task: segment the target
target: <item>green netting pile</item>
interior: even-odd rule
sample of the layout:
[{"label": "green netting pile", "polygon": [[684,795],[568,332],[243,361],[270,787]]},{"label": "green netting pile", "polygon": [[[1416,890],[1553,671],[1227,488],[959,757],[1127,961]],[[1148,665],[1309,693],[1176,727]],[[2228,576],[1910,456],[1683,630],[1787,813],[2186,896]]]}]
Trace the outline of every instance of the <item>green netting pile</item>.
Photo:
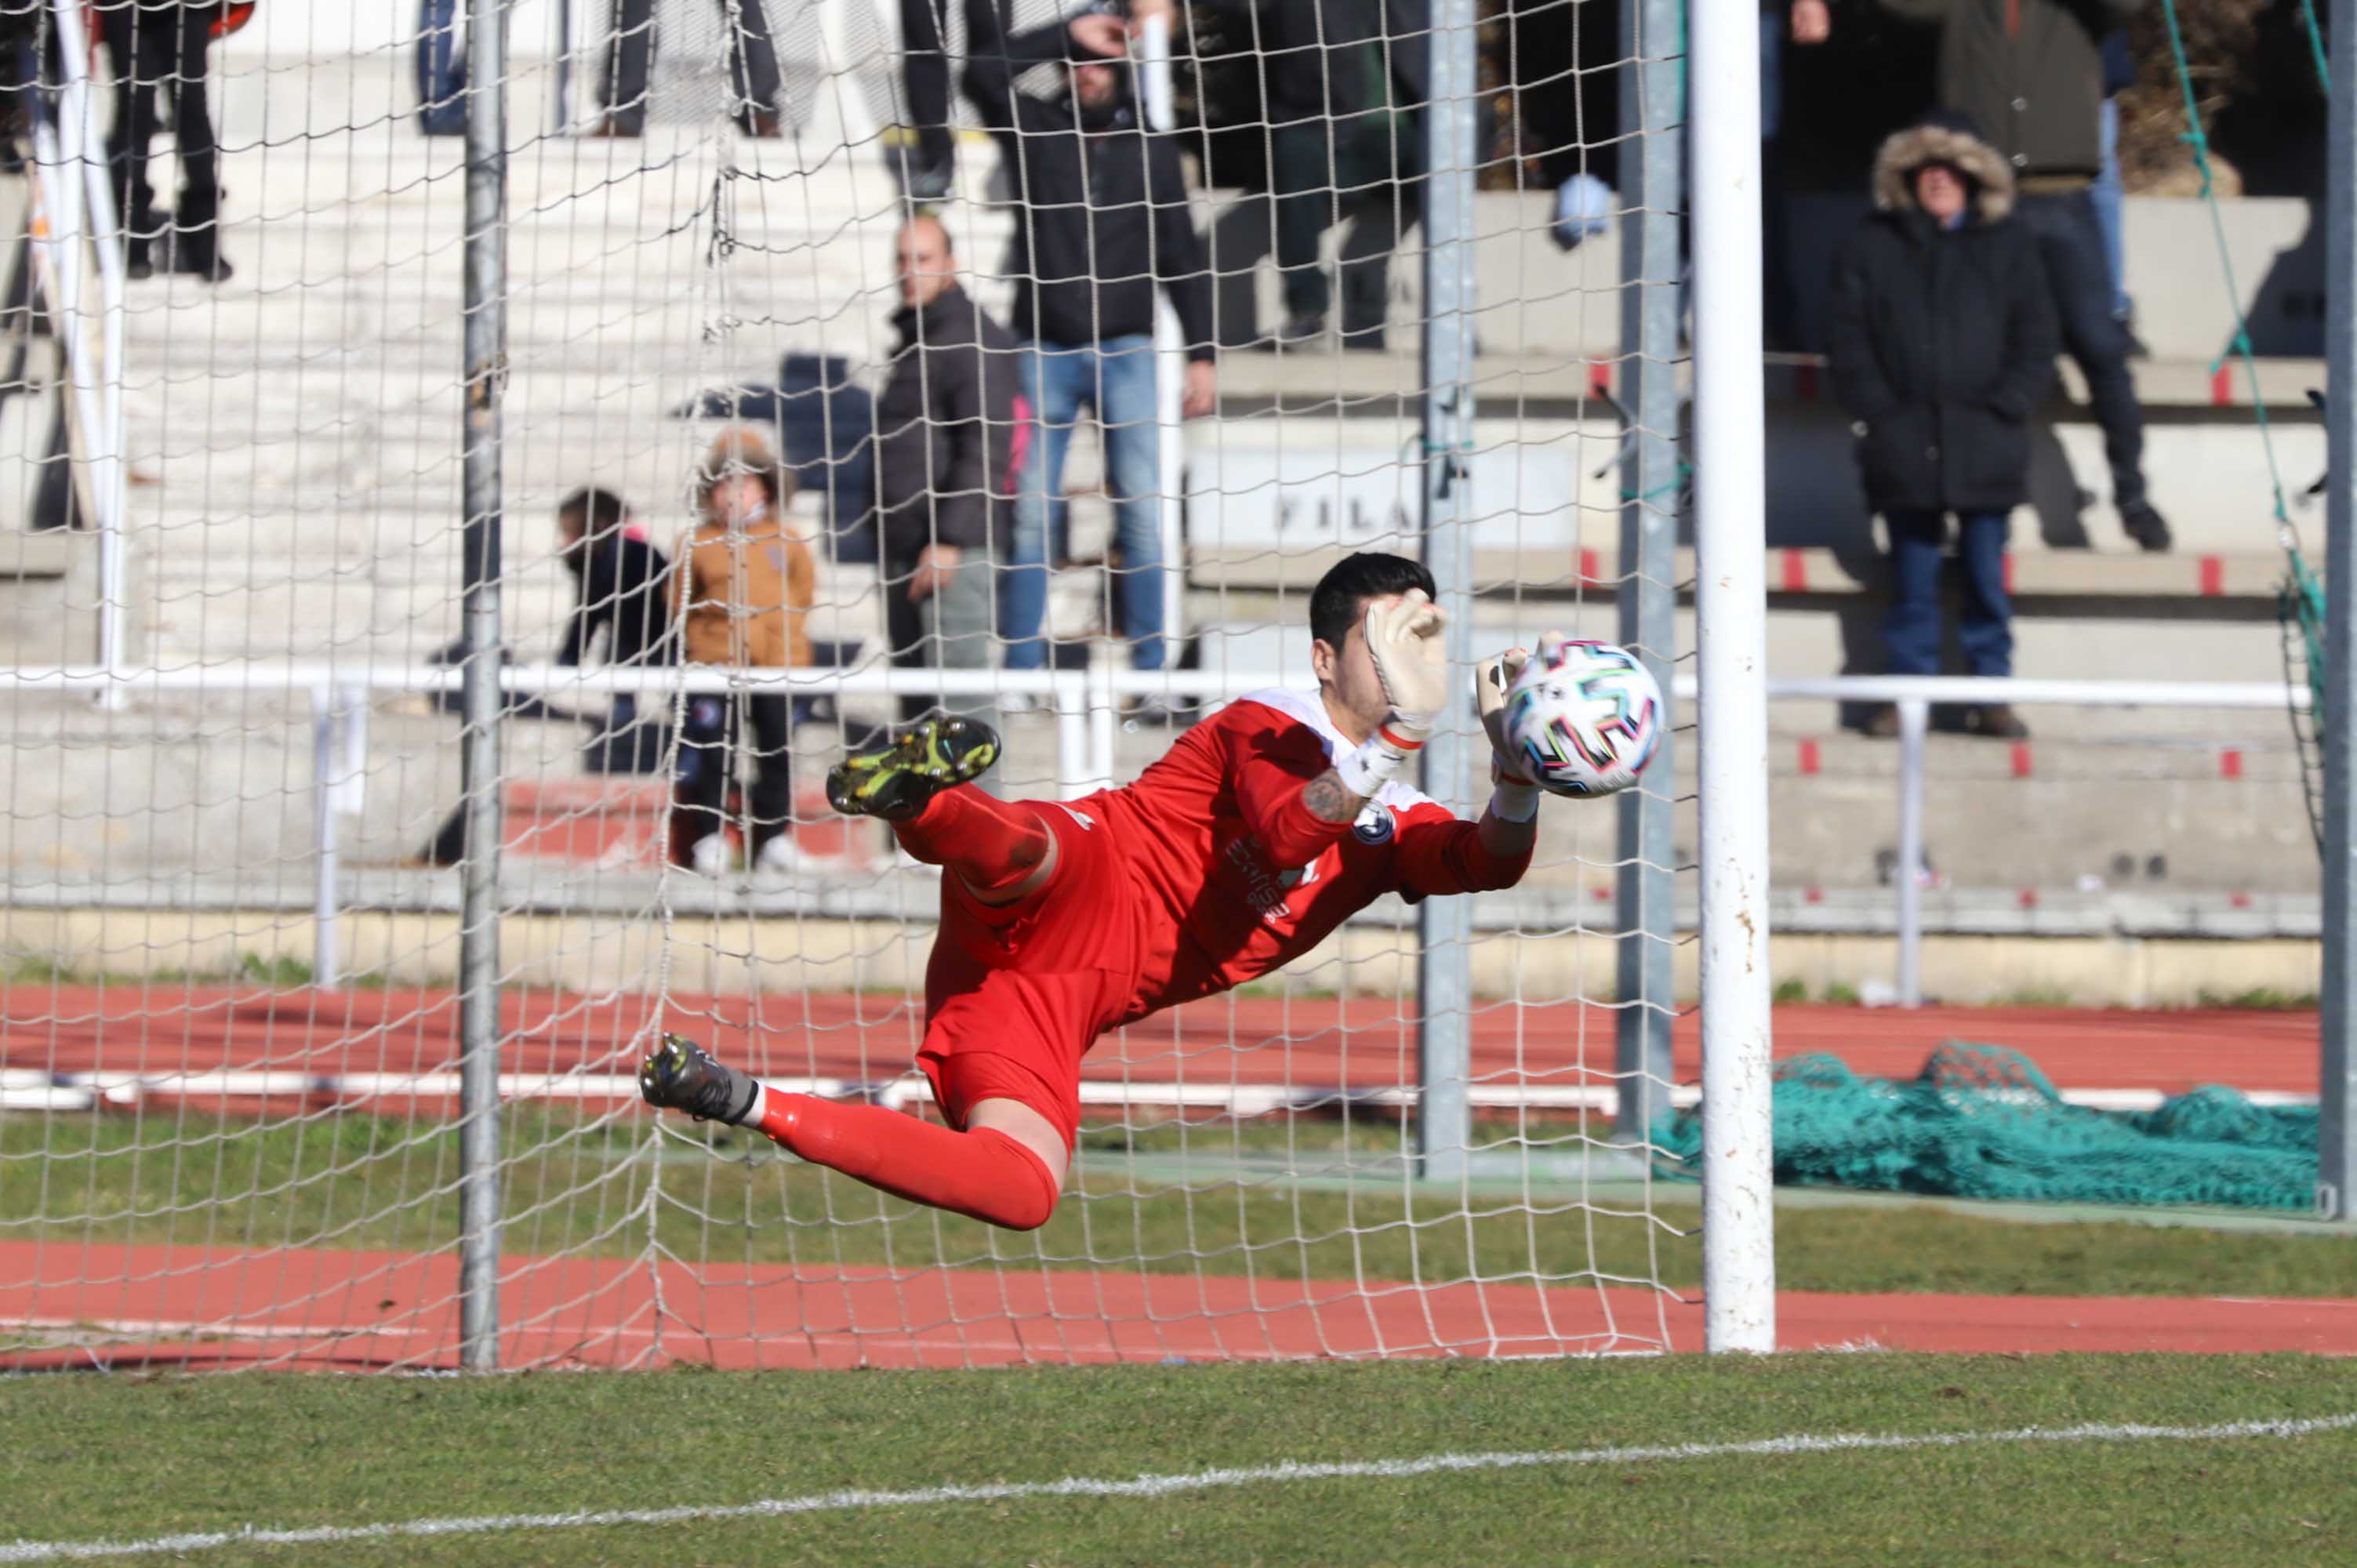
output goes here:
[{"label": "green netting pile", "polygon": [[[2002,1047],[1950,1042],[1932,1053],[1917,1079],[1903,1081],[1858,1076],[1835,1058],[1818,1055],[1791,1058],[1776,1069],[1773,1098],[1775,1180],[1783,1183],[1987,1199],[2301,1209],[2311,1206],[2318,1174],[2316,1108],[2259,1108],[2231,1088],[2205,1087],[2171,1099],[2150,1112],[2114,1113],[2069,1105],[2027,1057]],[[1677,1169],[1697,1172],[1702,1144],[1699,1112],[1686,1112],[1661,1124],[1654,1141]]]},{"label": "green netting pile", "polygon": [[2313,836],[2320,854],[2323,835],[2321,736],[2326,706],[2326,603],[2323,584],[2302,556],[2293,551],[2287,579],[2279,590],[2279,616],[2284,630],[2285,660],[2287,684],[2306,681],[2311,702],[2305,713],[2295,706],[2292,713],[2293,730],[2301,761],[2301,774]]}]

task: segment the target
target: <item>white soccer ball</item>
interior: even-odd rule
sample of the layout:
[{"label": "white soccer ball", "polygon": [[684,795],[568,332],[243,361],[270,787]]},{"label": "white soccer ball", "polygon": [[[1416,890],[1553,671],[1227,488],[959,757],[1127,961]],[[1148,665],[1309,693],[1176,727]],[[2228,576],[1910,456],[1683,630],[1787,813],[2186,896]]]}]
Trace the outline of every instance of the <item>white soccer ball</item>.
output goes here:
[{"label": "white soccer ball", "polygon": [[1633,785],[1654,754],[1668,716],[1657,682],[1636,657],[1616,644],[1546,639],[1528,660],[1508,693],[1502,714],[1506,738],[1521,770],[1552,794],[1584,798],[1612,794]]}]

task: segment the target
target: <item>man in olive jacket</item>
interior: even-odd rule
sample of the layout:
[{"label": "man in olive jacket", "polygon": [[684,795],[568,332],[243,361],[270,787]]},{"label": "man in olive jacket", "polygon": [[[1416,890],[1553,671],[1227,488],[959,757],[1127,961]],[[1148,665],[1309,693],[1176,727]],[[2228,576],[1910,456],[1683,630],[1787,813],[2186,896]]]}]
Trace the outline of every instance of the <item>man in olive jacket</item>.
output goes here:
[{"label": "man in olive jacket", "polygon": [[2113,291],[2091,188],[2102,166],[2100,115],[2105,88],[2101,40],[2136,12],[2143,0],[1881,0],[1896,15],[1939,26],[1938,79],[1941,107],[1967,118],[2009,168],[2017,186],[2017,220],[2035,237],[2047,270],[2063,342],[2080,366],[2104,436],[2115,506],[2127,536],[2146,551],[2166,551],[2172,542],[2166,522],[2148,497],[2141,465],[2144,421],[2129,366],[2133,340],[2113,310]]},{"label": "man in olive jacket", "polygon": [[[1958,116],[1938,115],[1884,142],[1873,174],[1876,209],[1836,257],[1827,347],[1836,395],[1857,421],[1857,450],[1869,506],[1884,516],[1891,542],[1893,595],[1885,630],[1891,674],[1937,674],[1941,660],[1940,581],[1949,512],[1958,516],[1964,589],[1958,639],[1973,675],[2009,676],[2012,647],[2004,564],[2010,510],[2027,498],[2029,422],[2050,382],[2056,347],[2056,319],[2035,238],[2011,216],[2015,187],[2006,162]],[[1983,705],[1964,715],[1966,728],[2016,739],[2028,732],[2007,705]],[[1896,734],[1896,714],[1886,709],[1869,725],[1869,734]]]}]

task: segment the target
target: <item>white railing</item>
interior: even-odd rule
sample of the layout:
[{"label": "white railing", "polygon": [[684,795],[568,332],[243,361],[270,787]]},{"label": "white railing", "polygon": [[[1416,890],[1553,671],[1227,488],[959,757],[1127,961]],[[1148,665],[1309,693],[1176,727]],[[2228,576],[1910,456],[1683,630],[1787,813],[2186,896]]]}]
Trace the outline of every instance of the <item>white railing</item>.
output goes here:
[{"label": "white railing", "polygon": [[[541,697],[630,693],[642,696],[782,689],[791,693],[845,697],[1025,695],[1044,701],[1055,718],[1055,779],[1059,798],[1070,800],[1116,783],[1114,750],[1125,697],[1186,698],[1212,706],[1255,690],[1289,683],[1281,671],[1135,671],[1102,663],[1085,671],[731,671],[707,667],[581,668],[542,664],[502,666],[499,682],[505,692]],[[307,696],[313,721],[316,979],[323,986],[337,983],[338,817],[358,807],[351,795],[364,779],[370,694],[456,693],[464,682],[463,666],[315,661],[109,671],[94,666],[0,670],[0,697],[29,692],[82,693],[113,701],[149,693],[260,693]],[[1841,676],[1769,680],[1770,702],[1892,703],[1900,716],[1897,1001],[1904,1008],[1921,1005],[1921,898],[1926,742],[1931,706],[1955,703],[2278,711],[2309,706],[2307,688],[2264,682],[2225,683],[1935,677]],[[1682,673],[1674,683],[1677,700],[1693,703],[1695,679]]]},{"label": "white railing", "polygon": [[2307,709],[2311,699],[2307,688],[2268,683],[2193,683],[1958,677],[1906,677],[1880,676],[1770,681],[1771,700],[1823,700],[1892,703],[1899,714],[1900,751],[1898,862],[1896,874],[1898,939],[1897,1005],[1912,1009],[1921,1005],[1921,965],[1925,762],[1929,714],[1932,705],[1959,703],[2267,710]]}]

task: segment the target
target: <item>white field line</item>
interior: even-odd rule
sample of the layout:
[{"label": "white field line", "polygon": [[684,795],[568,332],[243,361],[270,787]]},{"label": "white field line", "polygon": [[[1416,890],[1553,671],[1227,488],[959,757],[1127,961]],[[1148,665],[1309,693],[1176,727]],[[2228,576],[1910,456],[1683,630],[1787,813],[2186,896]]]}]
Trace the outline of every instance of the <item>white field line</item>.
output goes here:
[{"label": "white field line", "polygon": [[1288,1461],[1274,1465],[1118,1478],[1068,1477],[1057,1480],[885,1490],[850,1489],[729,1505],[457,1517],[382,1523],[192,1533],[110,1541],[48,1541],[21,1540],[0,1544],[0,1563],[40,1563],[126,1556],[189,1553],[228,1547],[321,1544],[783,1517],[855,1510],[1063,1498],[1156,1498],[1210,1490],[1316,1480],[1390,1479],[1494,1470],[1589,1466],[1737,1457],[1894,1451],[2011,1444],[2294,1438],[2357,1429],[2357,1412],[2320,1418],[2188,1426],[2103,1423],[1976,1433],[1792,1434],[1752,1441],[1530,1452],[1443,1453],[1405,1459],[1314,1463]]}]

